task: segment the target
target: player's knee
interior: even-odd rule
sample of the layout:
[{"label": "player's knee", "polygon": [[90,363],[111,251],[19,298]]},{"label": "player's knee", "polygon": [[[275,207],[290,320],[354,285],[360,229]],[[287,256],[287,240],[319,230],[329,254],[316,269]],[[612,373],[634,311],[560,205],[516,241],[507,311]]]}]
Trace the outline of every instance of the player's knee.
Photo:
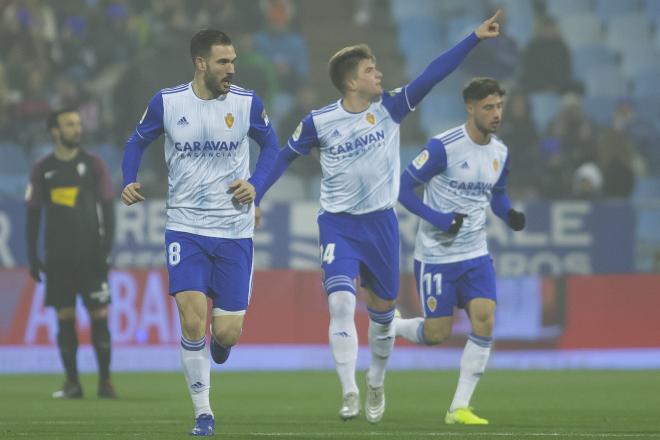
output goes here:
[{"label": "player's knee", "polygon": [[75,320],[76,315],[74,307],[66,307],[62,308],[57,309],[57,316],[58,320],[63,321],[71,320]]},{"label": "player's knee", "polygon": [[352,292],[344,291],[336,291],[329,295],[328,298],[329,311],[331,319],[353,319],[356,301],[355,296]]},{"label": "player's knee", "polygon": [[242,333],[242,328],[239,326],[229,326],[224,328],[218,328],[213,330],[213,336],[217,343],[224,347],[230,347],[236,345]]},{"label": "player's knee", "polygon": [[192,316],[184,316],[181,321],[181,327],[183,335],[187,338],[193,340],[197,340],[205,336],[205,321],[199,317],[194,315]]},{"label": "player's knee", "polygon": [[95,320],[103,319],[107,318],[108,314],[108,307],[102,307],[88,311],[92,319]]},{"label": "player's knee", "polygon": [[437,345],[442,343],[449,338],[451,334],[451,330],[443,327],[433,326],[424,326],[424,342],[428,345]]},{"label": "player's knee", "polygon": [[472,323],[473,331],[477,334],[481,336],[491,336],[494,326],[494,315],[490,313],[484,313],[482,314],[477,314],[472,317]]}]

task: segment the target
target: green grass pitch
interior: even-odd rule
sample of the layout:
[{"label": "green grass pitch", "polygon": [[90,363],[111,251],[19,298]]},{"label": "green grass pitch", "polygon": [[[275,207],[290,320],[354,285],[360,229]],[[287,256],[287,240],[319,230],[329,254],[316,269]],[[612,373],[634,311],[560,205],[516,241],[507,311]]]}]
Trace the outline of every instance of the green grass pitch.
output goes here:
[{"label": "green grass pitch", "polygon": [[[211,397],[216,417],[216,437],[226,439],[445,439],[597,439],[660,439],[660,375],[658,371],[489,371],[484,375],[473,401],[477,413],[490,420],[491,424],[483,427],[448,426],[443,424],[444,413],[453,395],[458,372],[409,371],[388,373],[386,384],[387,409],[382,423],[370,425],[362,415],[356,420],[341,422],[337,413],[340,403],[339,383],[334,372],[244,372],[213,373]],[[193,421],[190,401],[181,373],[117,373],[113,380],[120,397],[116,402],[96,399],[96,376],[86,375],[82,378],[86,396],[81,400],[57,401],[49,396],[61,384],[61,375],[0,375],[0,438],[25,439],[185,439]],[[364,372],[360,372],[359,383],[364,396]]]}]

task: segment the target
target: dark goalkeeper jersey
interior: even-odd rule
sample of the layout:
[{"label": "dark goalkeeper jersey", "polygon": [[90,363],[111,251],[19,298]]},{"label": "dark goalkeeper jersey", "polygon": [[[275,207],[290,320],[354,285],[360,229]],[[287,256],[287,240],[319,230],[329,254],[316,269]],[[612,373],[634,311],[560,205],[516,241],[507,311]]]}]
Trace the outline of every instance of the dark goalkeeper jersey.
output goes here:
[{"label": "dark goalkeeper jersey", "polygon": [[47,260],[76,260],[82,258],[91,258],[100,251],[102,236],[102,223],[99,217],[98,203],[111,200],[114,196],[111,181],[106,165],[100,157],[81,150],[73,160],[67,161],[58,160],[53,153],[36,162],[32,169],[30,183],[26,195],[27,208],[45,208],[46,216],[45,245]]}]

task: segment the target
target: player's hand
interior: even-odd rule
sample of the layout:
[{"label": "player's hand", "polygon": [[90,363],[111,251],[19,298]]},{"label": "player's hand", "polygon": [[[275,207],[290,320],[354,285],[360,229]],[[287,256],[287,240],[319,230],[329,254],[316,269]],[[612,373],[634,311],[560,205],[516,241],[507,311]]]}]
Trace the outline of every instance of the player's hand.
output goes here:
[{"label": "player's hand", "polygon": [[465,214],[458,213],[454,213],[454,218],[448,230],[446,231],[452,234],[457,234],[462,226],[463,224],[464,218],[468,216]]},{"label": "player's hand", "polygon": [[508,225],[515,231],[520,231],[524,229],[526,222],[526,217],[524,213],[517,211],[511,208],[508,212]]},{"label": "player's hand", "polygon": [[260,227],[261,223],[262,213],[260,207],[255,207],[255,229],[257,229]]},{"label": "player's hand", "polygon": [[233,194],[234,198],[240,203],[244,205],[248,204],[254,201],[256,196],[256,192],[254,186],[246,180],[239,179],[230,183],[229,188],[229,192]]},{"label": "player's hand", "polygon": [[39,260],[37,258],[37,260],[30,262],[29,272],[34,281],[39,283],[41,282],[41,278],[40,273],[41,272],[45,271],[43,263]]},{"label": "player's hand", "polygon": [[136,182],[128,184],[123,190],[121,195],[121,199],[124,204],[128,206],[140,202],[144,201],[145,199],[138,191],[141,187],[140,183]]},{"label": "player's hand", "polygon": [[489,38],[493,38],[499,36],[499,30],[500,26],[497,20],[501,14],[501,10],[499,8],[494,15],[490,18],[484,21],[475,31],[476,36],[481,40]]}]

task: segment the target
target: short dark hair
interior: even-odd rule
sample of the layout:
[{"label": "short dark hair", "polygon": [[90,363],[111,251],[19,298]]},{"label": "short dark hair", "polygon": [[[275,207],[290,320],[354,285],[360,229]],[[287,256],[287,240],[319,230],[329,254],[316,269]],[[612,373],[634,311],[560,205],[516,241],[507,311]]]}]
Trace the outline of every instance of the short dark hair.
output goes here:
[{"label": "short dark hair", "polygon": [[193,36],[190,42],[190,53],[193,64],[196,57],[200,56],[204,58],[208,58],[212,45],[222,45],[227,46],[232,45],[232,42],[228,35],[218,30],[212,29],[206,29],[198,32]]},{"label": "short dark hair", "polygon": [[66,113],[78,113],[77,109],[73,107],[63,107],[51,111],[48,116],[46,122],[48,131],[59,126],[59,116]]},{"label": "short dark hair", "polygon": [[498,94],[500,97],[505,95],[506,92],[495,79],[486,77],[475,77],[465,87],[463,91],[463,98],[465,103],[467,103],[474,100],[479,101],[487,97],[492,94]]},{"label": "short dark hair", "polygon": [[357,68],[360,61],[367,59],[375,61],[375,56],[367,44],[357,44],[359,45],[350,46],[343,48],[333,55],[329,61],[329,71],[330,77],[334,85],[339,91],[343,93],[345,88],[344,82],[348,74],[353,74]]}]

